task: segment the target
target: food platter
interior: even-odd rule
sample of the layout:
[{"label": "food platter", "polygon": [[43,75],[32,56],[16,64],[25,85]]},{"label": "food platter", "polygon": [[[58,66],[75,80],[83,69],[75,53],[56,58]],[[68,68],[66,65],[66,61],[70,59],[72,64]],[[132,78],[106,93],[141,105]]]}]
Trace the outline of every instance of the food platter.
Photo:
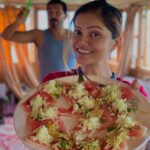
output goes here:
[{"label": "food platter", "polygon": [[[67,142],[72,142],[66,146],[77,145],[77,147],[71,147],[70,150],[75,149],[81,149],[84,147],[91,149],[89,143],[96,143],[95,150],[97,150],[96,146],[100,145],[102,150],[105,144],[105,148],[112,149],[111,144],[116,142],[110,140],[110,135],[118,134],[118,132],[124,132],[131,136],[127,136],[125,142],[121,142],[124,148],[119,149],[126,150],[141,150],[150,138],[150,104],[143,95],[126,84],[119,81],[93,76],[89,76],[91,80],[96,82],[83,81],[85,82],[78,84],[78,76],[69,76],[46,82],[40,85],[36,88],[30,91],[19,103],[15,111],[14,116],[14,124],[16,132],[18,136],[22,141],[26,145],[31,149],[38,149],[42,150],[55,149],[51,146],[58,145],[57,149],[67,149],[67,147],[64,147],[64,143],[60,144],[60,134],[61,136],[61,141],[63,135],[63,142],[65,134],[65,141],[67,135]],[[52,132],[50,132],[53,123],[56,123],[59,128],[59,136],[53,136],[49,137],[49,141],[46,143],[39,139],[40,135],[36,135],[44,132],[39,132],[40,128],[46,127],[52,136]],[[48,102],[48,107],[43,104],[41,108],[38,106],[34,107],[34,102],[39,100],[37,96],[41,96],[43,100]],[[54,83],[58,82],[57,86],[61,92],[60,95],[54,91]],[[142,127],[142,135],[132,131],[136,131],[137,127]],[[98,86],[98,82],[107,85],[103,88]],[[80,141],[76,134],[80,133],[85,136],[80,137]],[[35,127],[35,121],[41,124]],[[118,101],[123,104],[118,107]],[[38,113],[32,109],[38,108]],[[47,93],[49,93],[49,97],[45,92],[45,88]],[[51,113],[46,113],[48,109]],[[30,126],[34,120],[34,125]],[[86,143],[83,145],[81,147],[81,143]],[[108,94],[109,92],[111,96],[111,99]],[[124,123],[120,122],[121,118]],[[52,123],[47,123],[47,120],[51,122]],[[99,123],[91,123],[95,121]],[[119,87],[119,94],[115,94],[118,92]],[[54,102],[53,101],[54,99],[58,99]],[[56,109],[57,115],[54,112]],[[63,84],[63,90],[61,89]],[[114,94],[111,94],[113,90]],[[107,140],[105,142],[103,138]],[[108,101],[105,103],[106,99]],[[96,141],[91,141],[94,139]],[[59,137],[59,140],[56,139]],[[85,86],[83,89],[83,85]],[[50,114],[54,114],[53,116]]]}]

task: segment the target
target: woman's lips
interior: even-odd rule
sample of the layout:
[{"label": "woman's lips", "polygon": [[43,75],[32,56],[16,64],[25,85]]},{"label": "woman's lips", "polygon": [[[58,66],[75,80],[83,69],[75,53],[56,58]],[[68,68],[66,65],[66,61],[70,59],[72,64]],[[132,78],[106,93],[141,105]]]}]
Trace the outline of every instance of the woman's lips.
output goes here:
[{"label": "woman's lips", "polygon": [[89,50],[85,50],[83,49],[77,48],[77,52],[83,54],[89,54],[93,53],[93,52]]}]

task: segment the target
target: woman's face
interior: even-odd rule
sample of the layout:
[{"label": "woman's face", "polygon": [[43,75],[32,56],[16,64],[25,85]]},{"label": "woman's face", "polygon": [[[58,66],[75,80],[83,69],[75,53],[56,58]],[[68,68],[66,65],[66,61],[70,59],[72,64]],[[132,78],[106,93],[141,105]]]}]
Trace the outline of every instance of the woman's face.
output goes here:
[{"label": "woman's face", "polygon": [[111,33],[105,26],[101,20],[95,15],[91,13],[82,13],[77,16],[75,22],[75,27],[72,40],[72,44],[76,55],[77,61],[79,64],[83,65],[90,64],[94,64],[99,63],[99,62],[108,60],[109,55],[111,50],[114,49],[115,42],[114,41],[112,38],[112,34]]}]

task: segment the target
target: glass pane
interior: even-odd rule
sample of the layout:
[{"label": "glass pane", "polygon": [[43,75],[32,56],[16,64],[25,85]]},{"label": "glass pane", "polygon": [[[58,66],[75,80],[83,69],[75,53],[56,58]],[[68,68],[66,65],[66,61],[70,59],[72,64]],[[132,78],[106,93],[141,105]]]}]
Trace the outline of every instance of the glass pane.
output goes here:
[{"label": "glass pane", "polygon": [[137,36],[139,32],[139,13],[136,13],[136,14],[134,22],[134,35]]},{"label": "glass pane", "polygon": [[146,26],[146,22],[147,10],[145,9],[143,9],[142,16],[142,41],[141,54],[141,66],[142,66],[146,65],[144,63],[145,49],[146,40],[145,35],[147,29],[145,28]]},{"label": "glass pane", "polygon": [[116,49],[112,51],[110,56],[111,58],[116,60],[117,62],[116,58],[117,60],[117,49]]},{"label": "glass pane", "polygon": [[149,43],[150,37],[150,10],[148,10],[147,13],[147,34],[146,41],[147,39],[146,52],[146,61],[148,66],[150,66],[150,41]]},{"label": "glass pane", "polygon": [[[48,28],[48,24],[47,11],[45,10],[39,10],[38,13],[38,29],[43,29],[43,30]],[[65,27],[63,28],[70,29],[73,27],[70,28],[70,24],[74,15],[74,11],[69,11],[67,15],[69,16],[65,19],[64,24],[63,26]]]},{"label": "glass pane", "polygon": [[[36,58],[35,53],[35,48],[34,44],[28,43],[27,44],[27,49],[28,55],[28,59],[30,63],[34,63]],[[35,10],[31,9],[29,14],[25,23],[26,27],[26,30],[30,30],[34,29],[34,11]]]},{"label": "glass pane", "polygon": [[126,22],[127,18],[127,13],[124,11],[122,14],[122,31],[125,31]]},{"label": "glass pane", "polygon": [[74,11],[69,11],[68,14],[68,16],[64,22],[64,28],[68,29],[73,30],[73,24],[71,22],[73,18],[74,14]]},{"label": "glass pane", "polygon": [[136,36],[134,39],[133,50],[132,57],[136,58],[137,60],[138,48],[138,38]]},{"label": "glass pane", "polygon": [[138,54],[138,42],[139,28],[139,13],[137,12],[135,16],[134,24],[133,39],[133,49],[132,54],[131,67],[134,68],[136,67],[136,65]]},{"label": "glass pane", "polygon": [[15,47],[14,46],[13,44],[11,47],[11,54],[12,62],[14,63],[18,63],[18,58]]},{"label": "glass pane", "polygon": [[34,17],[33,19],[34,15],[34,11],[35,10],[31,9],[29,14],[25,22],[26,30],[29,30],[34,29]]},{"label": "glass pane", "polygon": [[47,11],[45,10],[39,10],[38,13],[38,29],[44,30],[48,28],[48,22]]},{"label": "glass pane", "polygon": [[136,36],[133,41],[133,50],[132,54],[131,67],[134,68],[136,67],[136,63],[138,55],[138,39]]}]

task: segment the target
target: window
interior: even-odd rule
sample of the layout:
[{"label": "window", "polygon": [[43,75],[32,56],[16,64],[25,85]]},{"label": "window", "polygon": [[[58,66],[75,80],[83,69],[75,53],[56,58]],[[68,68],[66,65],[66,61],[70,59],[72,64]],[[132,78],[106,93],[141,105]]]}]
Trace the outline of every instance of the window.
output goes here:
[{"label": "window", "polygon": [[11,45],[11,50],[10,48],[11,51],[11,55],[12,61],[15,65],[16,64],[19,62],[18,59],[17,53],[15,48],[14,45]]},{"label": "window", "polygon": [[38,29],[42,29],[43,30],[48,28],[48,24],[47,11],[45,10],[38,10],[38,15],[37,13],[38,17],[38,22],[37,26],[38,24]]},{"label": "window", "polygon": [[73,30],[72,21],[74,15],[74,11],[69,11],[68,13],[68,17],[67,18],[64,22],[64,28],[66,28],[72,30]]},{"label": "window", "polygon": [[122,19],[123,17],[122,22],[122,30],[124,33],[125,30],[127,17],[127,13],[128,12],[124,11],[122,13]]},{"label": "window", "polygon": [[[113,61],[118,62],[118,58],[119,52],[118,54],[118,49],[116,49],[112,51],[111,54],[110,58],[112,62]],[[122,32],[126,31],[125,30],[125,27],[126,23],[127,15],[126,11],[123,11],[122,14]]]},{"label": "window", "polygon": [[[30,63],[35,63],[36,59],[35,46],[33,43],[29,43],[27,44],[28,58]],[[34,28],[34,9],[31,9],[28,17],[27,18],[26,23],[25,21],[26,29],[27,30],[35,29]]]},{"label": "window", "polygon": [[147,20],[146,23],[146,35],[145,48],[146,52],[145,53],[146,57],[145,58],[145,65],[150,68],[150,41],[149,43],[150,37],[150,10],[147,10],[147,14],[146,19]]},{"label": "window", "polygon": [[133,48],[132,57],[131,64],[131,68],[136,68],[136,63],[138,59],[138,48],[139,44],[138,46],[139,38],[139,12],[137,12],[135,16],[134,24],[133,39]]},{"label": "window", "polygon": [[150,71],[150,43],[148,42],[150,38],[150,10],[144,7],[143,8],[141,11],[137,12],[135,19],[134,28],[134,36],[133,51],[132,55],[133,61],[132,59],[132,64],[134,67],[134,69],[136,65],[137,66],[145,69],[149,69]]},{"label": "window", "polygon": [[[47,11],[45,10],[38,10],[38,29],[47,29],[48,27],[48,26]],[[69,26],[72,24],[70,24],[72,20],[74,13],[74,11],[69,11],[68,14],[68,16],[64,22],[64,28],[71,29],[72,29],[72,26]]]}]

